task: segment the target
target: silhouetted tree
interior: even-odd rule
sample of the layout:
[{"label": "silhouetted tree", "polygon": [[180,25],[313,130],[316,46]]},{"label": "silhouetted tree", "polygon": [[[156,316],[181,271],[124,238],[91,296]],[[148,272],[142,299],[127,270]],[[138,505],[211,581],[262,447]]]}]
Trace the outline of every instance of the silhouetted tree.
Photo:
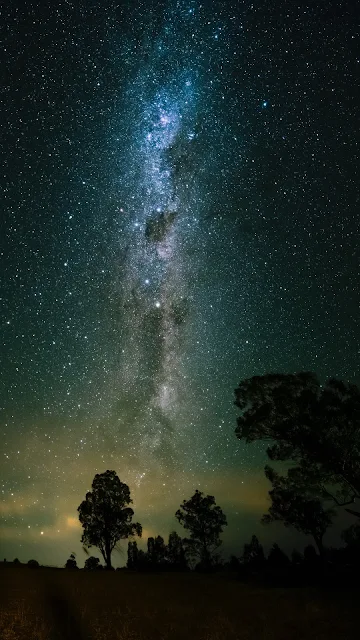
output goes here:
[{"label": "silhouetted tree", "polygon": [[332,520],[335,514],[332,509],[325,510],[320,500],[316,498],[308,498],[298,494],[286,477],[282,477],[269,467],[265,468],[266,475],[272,483],[273,488],[269,493],[271,500],[271,505],[269,509],[269,513],[263,516],[262,523],[267,524],[276,521],[282,521],[286,527],[293,527],[300,532],[313,537],[320,554],[322,556],[324,552],[323,543],[323,538],[328,527],[332,524]]},{"label": "silhouetted tree", "polygon": [[276,542],[275,542],[269,552],[267,560],[270,567],[282,569],[289,567],[290,561],[288,557],[285,553],[279,546]]},{"label": "silhouetted tree", "polygon": [[245,543],[243,552],[242,561],[244,565],[253,570],[260,570],[264,567],[265,563],[265,557],[263,548],[258,539],[256,535],[253,535],[251,539],[250,543]]},{"label": "silhouetted tree", "polygon": [[76,554],[72,553],[66,563],[65,566],[66,569],[78,569],[78,568],[75,555]]},{"label": "silhouetted tree", "polygon": [[84,565],[84,569],[87,570],[93,570],[91,571],[97,570],[101,570],[102,568],[99,558],[93,556],[89,556],[86,560]]},{"label": "silhouetted tree", "polygon": [[360,389],[355,385],[332,379],[322,386],[313,373],[303,372],[296,374],[271,374],[255,377],[242,381],[235,391],[236,404],[243,413],[237,420],[236,436],[247,441],[263,440],[273,442],[266,451],[272,460],[293,461],[299,465],[288,472],[300,489],[302,482],[308,491],[311,486],[316,497],[321,498],[325,497],[330,498],[339,505],[349,504],[360,497]]},{"label": "silhouetted tree", "polygon": [[111,554],[118,542],[134,535],[141,536],[142,528],[139,523],[132,523],[133,511],[128,505],[132,502],[129,487],[120,481],[115,471],[108,471],[95,475],[92,485],[92,491],[87,493],[85,499],[78,508],[79,518],[84,530],[81,540],[86,547],[94,546],[99,549],[104,559],[107,569],[111,569]]},{"label": "silhouetted tree", "polygon": [[348,528],[342,532],[341,537],[344,542],[348,545],[359,545],[360,547],[360,525],[359,523],[355,523]]},{"label": "silhouetted tree", "polygon": [[193,558],[197,557],[200,561],[201,566],[208,570],[213,565],[215,558],[215,552],[221,544],[220,535],[227,524],[226,518],[220,507],[216,505],[214,497],[209,495],[205,496],[202,492],[196,490],[194,495],[188,500],[184,500],[180,508],[175,515],[179,522],[183,525],[186,530],[190,531],[190,538],[186,538],[184,541],[186,545],[185,550],[188,555]]},{"label": "silhouetted tree", "polygon": [[298,566],[302,564],[303,560],[303,557],[301,553],[296,549],[295,548],[292,552],[291,557],[291,561],[294,566]]},{"label": "silhouetted tree", "polygon": [[148,570],[149,566],[148,558],[147,554],[143,550],[139,549],[137,555],[137,564],[136,568],[140,570]]},{"label": "silhouetted tree", "polygon": [[231,571],[239,571],[240,569],[240,561],[238,557],[234,555],[231,555],[229,559],[228,566]]},{"label": "silhouetted tree", "polygon": [[185,570],[187,567],[185,552],[183,544],[181,537],[177,534],[178,533],[174,531],[169,534],[167,549],[167,558],[172,568],[181,570]]},{"label": "silhouetted tree", "polygon": [[18,566],[21,564],[18,558],[15,558],[13,561],[13,565]]},{"label": "silhouetted tree", "polygon": [[163,537],[159,535],[155,537],[154,546],[154,559],[156,564],[163,564],[165,563],[166,553],[166,546]]},{"label": "silhouetted tree", "polygon": [[27,564],[28,567],[31,568],[38,568],[40,566],[38,561],[34,559],[30,559]]},{"label": "silhouetted tree", "polygon": [[147,543],[147,562],[149,566],[148,568],[157,569],[164,569],[167,562],[166,556],[167,554],[167,549],[163,538],[159,535],[155,537],[149,537]]},{"label": "silhouetted tree", "polygon": [[154,549],[155,541],[154,537],[150,536],[152,537],[148,537],[147,542],[147,557],[149,562],[153,563],[155,560],[155,556]]},{"label": "silhouetted tree", "polygon": [[304,564],[312,568],[316,566],[318,564],[319,558],[319,557],[314,546],[310,544],[304,548]]},{"label": "silhouetted tree", "polygon": [[352,525],[348,528],[342,532],[341,537],[345,544],[346,545],[345,552],[346,557],[349,564],[358,566],[360,562],[360,524],[358,523]]},{"label": "silhouetted tree", "polygon": [[127,568],[130,569],[136,569],[138,565],[138,551],[137,542],[135,541],[129,541],[128,543],[127,560]]}]

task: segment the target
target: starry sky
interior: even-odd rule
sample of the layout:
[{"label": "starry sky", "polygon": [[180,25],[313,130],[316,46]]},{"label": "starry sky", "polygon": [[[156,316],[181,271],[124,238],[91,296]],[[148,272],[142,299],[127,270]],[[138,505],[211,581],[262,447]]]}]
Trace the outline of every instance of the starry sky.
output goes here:
[{"label": "starry sky", "polygon": [[1,177],[2,203],[0,243],[1,312],[1,556],[62,565],[73,550],[83,565],[77,509],[96,474],[112,468],[131,487],[136,517],[144,526],[144,538],[177,528],[174,514],[181,501],[199,489],[212,494],[228,516],[224,550],[238,550],[254,531],[264,543],[279,539],[292,546],[289,530],[261,527],[259,517],[268,509],[264,446],[240,443],[235,436],[234,387],[244,378],[272,371],[314,370],[319,376],[358,381],[360,297],[358,191],[359,52],[355,4],[349,0],[306,2],[231,0],[89,0],[5,3],[1,18]]}]

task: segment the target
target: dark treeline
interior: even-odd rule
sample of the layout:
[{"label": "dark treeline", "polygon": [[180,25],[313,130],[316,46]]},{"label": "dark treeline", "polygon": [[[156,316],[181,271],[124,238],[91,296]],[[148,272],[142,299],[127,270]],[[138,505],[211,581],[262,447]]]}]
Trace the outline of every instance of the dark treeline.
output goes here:
[{"label": "dark treeline", "polygon": [[[226,517],[212,495],[205,495],[198,489],[188,500],[184,500],[174,515],[188,535],[182,538],[175,530],[171,532],[166,543],[162,536],[148,537],[146,551],[139,549],[135,536],[142,537],[142,525],[132,521],[134,513],[129,487],[120,481],[114,470],[95,475],[92,488],[78,508],[79,518],[83,528],[82,542],[84,551],[94,546],[101,552],[105,569],[112,569],[111,554],[120,541],[128,538],[127,571],[183,571],[194,570],[209,571],[224,570],[232,572],[244,580],[255,579],[272,583],[300,584],[324,579],[331,584],[331,578],[355,583],[360,564],[360,512],[350,507],[360,498],[360,389],[355,385],[332,379],[322,385],[313,373],[303,372],[296,374],[269,374],[242,381],[235,391],[235,404],[240,410],[235,433],[237,437],[249,443],[258,440],[268,443],[267,454],[270,460],[285,463],[287,471],[283,474],[267,464],[264,472],[271,484],[269,512],[261,517],[264,525],[277,521],[313,538],[314,545],[308,545],[301,554],[295,549],[289,558],[275,542],[267,557],[255,534],[238,555],[233,555],[227,563],[220,557],[221,535],[227,523]],[[355,520],[342,534],[342,547],[337,549],[324,546],[324,537],[336,514],[345,509]],[[97,558],[89,556],[85,564],[85,570],[99,570],[102,566]],[[77,569],[75,554],[71,554],[66,564],[67,569]],[[31,559],[29,566],[36,568],[37,562]]]},{"label": "dark treeline", "polygon": [[166,544],[162,536],[149,537],[147,541],[147,551],[145,552],[137,547],[137,541],[129,541],[127,555],[127,568],[131,570],[180,571],[187,571],[189,567],[186,555],[184,542],[177,532],[174,531],[169,534],[168,543]]},{"label": "dark treeline", "polygon": [[[355,541],[350,541],[340,548],[327,548],[323,557],[319,554],[314,545],[309,544],[301,551],[294,549],[289,557],[275,542],[266,556],[263,548],[256,535],[252,536],[250,541],[244,544],[242,551],[239,555],[232,555],[227,561],[216,555],[210,567],[204,567],[200,562],[189,567],[183,541],[175,531],[169,537],[169,545],[165,544],[164,539],[160,536],[148,538],[148,553],[138,549],[136,541],[128,542],[128,558],[126,569],[134,571],[183,571],[187,570],[219,572],[225,572],[230,573],[241,580],[285,586],[297,586],[309,584],[329,582],[338,586],[340,580],[349,585],[357,583],[357,578],[360,567],[360,534]],[[183,552],[181,556],[171,556],[171,541],[174,534],[176,538],[176,547]]]},{"label": "dark treeline", "polygon": [[[360,566],[360,526],[355,532],[352,527],[350,538],[348,532],[343,535],[344,545],[339,548],[326,548],[323,556],[319,554],[314,545],[309,544],[301,551],[294,549],[289,557],[275,542],[266,556],[263,547],[255,534],[250,541],[244,544],[242,551],[239,555],[231,555],[227,561],[215,553],[210,565],[205,566],[201,561],[194,563],[192,558],[186,554],[186,539],[181,538],[177,532],[170,532],[167,543],[161,535],[147,538],[147,551],[140,550],[135,539],[128,542],[126,567],[117,571],[146,572],[170,572],[199,571],[227,573],[242,581],[277,586],[304,586],[314,584],[321,584],[331,586],[357,586]],[[105,568],[97,557],[90,556],[85,560],[84,571],[101,571]],[[64,567],[68,570],[78,570],[75,553],[71,553]],[[24,566],[17,558],[11,562],[4,561],[3,566],[14,567]],[[30,559],[26,565],[31,569],[41,568],[36,560]]]}]

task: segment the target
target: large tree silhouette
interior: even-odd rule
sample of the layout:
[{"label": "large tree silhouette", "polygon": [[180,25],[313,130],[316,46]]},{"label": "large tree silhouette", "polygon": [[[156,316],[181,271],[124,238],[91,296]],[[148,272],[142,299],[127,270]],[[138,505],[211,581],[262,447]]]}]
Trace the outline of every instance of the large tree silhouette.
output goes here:
[{"label": "large tree silhouette", "polygon": [[[236,436],[248,442],[262,440],[270,442],[267,452],[271,460],[294,461],[298,465],[288,473],[296,483],[300,492],[302,487],[311,488],[315,497],[330,498],[340,506],[352,503],[360,496],[360,389],[355,385],[331,379],[324,385],[320,384],[314,373],[302,372],[297,374],[271,374],[255,377],[242,381],[235,391],[235,403],[242,412],[237,421]],[[360,515],[350,509],[353,514]]]},{"label": "large tree silhouette", "polygon": [[85,547],[95,546],[99,549],[104,559],[107,568],[111,570],[111,554],[118,542],[134,535],[141,536],[142,528],[139,523],[132,523],[133,511],[128,505],[132,502],[129,487],[119,479],[115,471],[108,470],[104,473],[95,475],[92,485],[92,491],[87,493],[85,499],[78,508],[79,518],[84,530],[81,540]]},{"label": "large tree silhouette", "polygon": [[222,542],[219,536],[227,522],[226,518],[220,507],[216,505],[214,496],[205,495],[197,489],[194,494],[188,501],[184,500],[178,511],[174,514],[178,520],[190,533],[190,537],[184,540],[186,551],[190,558],[198,558],[201,564],[205,569],[209,569],[213,565],[215,552]]}]

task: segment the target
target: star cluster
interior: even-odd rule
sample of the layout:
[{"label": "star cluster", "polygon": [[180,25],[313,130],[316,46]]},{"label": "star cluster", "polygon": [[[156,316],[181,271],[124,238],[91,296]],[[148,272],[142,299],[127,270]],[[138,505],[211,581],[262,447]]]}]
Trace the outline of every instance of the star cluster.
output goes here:
[{"label": "star cluster", "polygon": [[[113,467],[134,493],[136,513],[147,531],[165,534],[174,526],[173,515],[180,501],[198,487],[215,495],[234,525],[230,536],[253,528],[267,505],[263,478],[264,450],[239,444],[234,435],[233,388],[243,378],[271,371],[315,370],[319,375],[357,380],[359,353],[358,103],[355,91],[359,65],[353,4],[345,1],[298,4],[198,0],[69,2],[14,5],[4,8],[2,23],[3,84],[2,179],[3,204],[1,244],[2,364],[0,410],[3,452],[2,504],[4,555],[34,555],[59,564],[79,539],[76,509],[97,472]],[[50,549],[57,538],[57,552]]]}]

